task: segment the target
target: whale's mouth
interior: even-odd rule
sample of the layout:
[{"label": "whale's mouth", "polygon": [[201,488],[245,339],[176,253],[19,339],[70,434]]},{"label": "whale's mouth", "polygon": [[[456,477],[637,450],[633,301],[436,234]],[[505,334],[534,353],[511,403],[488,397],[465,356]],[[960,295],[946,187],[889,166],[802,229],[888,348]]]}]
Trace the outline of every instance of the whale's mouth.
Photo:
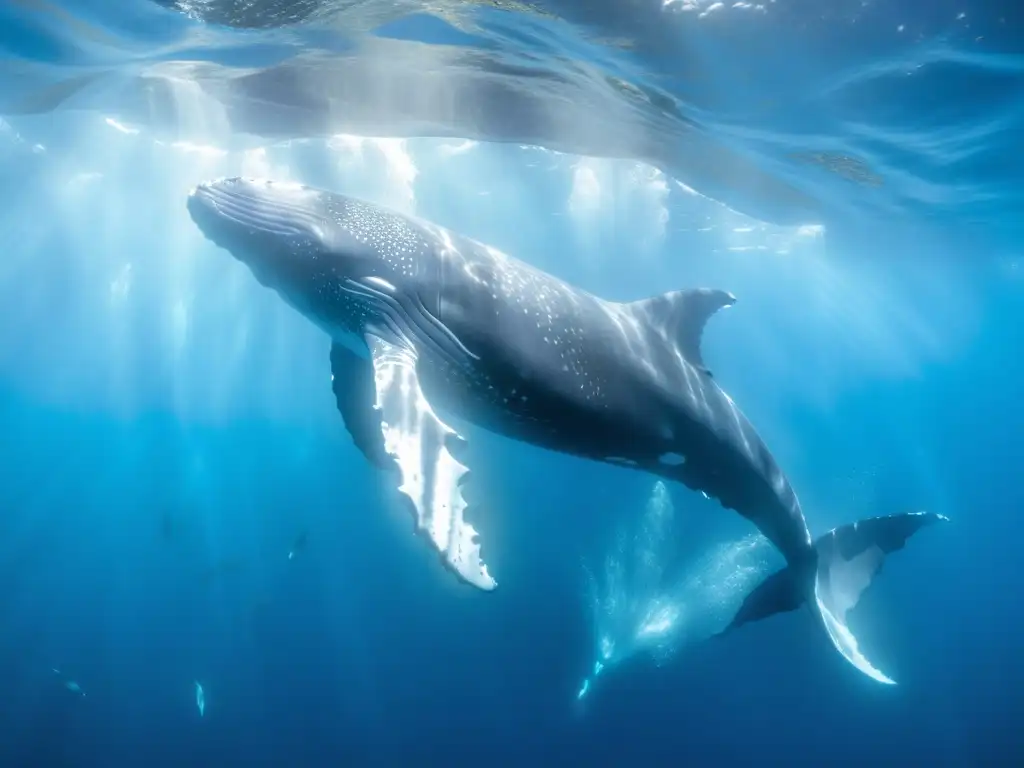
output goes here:
[{"label": "whale's mouth", "polygon": [[316,193],[303,186],[265,180],[236,177],[205,182],[198,185],[190,192],[187,207],[192,219],[208,239],[240,256],[236,250],[255,237],[262,239],[322,239],[322,218],[317,214]]}]

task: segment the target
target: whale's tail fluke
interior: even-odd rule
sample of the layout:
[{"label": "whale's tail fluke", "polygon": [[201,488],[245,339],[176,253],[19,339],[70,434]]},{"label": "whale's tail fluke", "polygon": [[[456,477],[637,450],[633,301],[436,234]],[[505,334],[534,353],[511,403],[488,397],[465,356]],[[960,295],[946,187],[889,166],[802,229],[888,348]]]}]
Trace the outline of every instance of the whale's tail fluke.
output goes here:
[{"label": "whale's tail fluke", "polygon": [[890,684],[895,682],[875,668],[860,651],[856,640],[846,623],[846,616],[881,569],[886,555],[902,548],[908,538],[921,528],[948,518],[934,513],[916,512],[868,519],[835,528],[815,541],[816,568],[801,569],[790,565],[768,577],[749,594],[725,632],[778,613],[794,610],[807,601],[812,611],[821,621],[835,648],[856,668],[879,682]]}]

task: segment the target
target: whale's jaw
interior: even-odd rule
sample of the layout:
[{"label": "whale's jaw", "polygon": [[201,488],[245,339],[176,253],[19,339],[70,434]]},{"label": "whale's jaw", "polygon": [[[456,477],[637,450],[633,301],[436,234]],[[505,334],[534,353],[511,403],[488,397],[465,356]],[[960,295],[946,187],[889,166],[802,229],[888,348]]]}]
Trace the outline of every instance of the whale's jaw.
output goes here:
[{"label": "whale's jaw", "polygon": [[388,284],[371,277],[382,262],[372,243],[352,233],[344,218],[346,205],[355,205],[347,198],[291,183],[238,177],[219,179],[198,184],[188,196],[187,209],[193,221],[208,240],[231,253],[236,260],[246,265],[260,284],[275,291],[285,302],[327,333],[334,341],[364,356],[368,354],[362,336],[363,326],[381,311],[381,302],[387,303],[379,286]]},{"label": "whale's jaw", "polygon": [[302,186],[265,180],[235,177],[200,183],[189,193],[187,208],[192,219],[208,240],[228,251],[238,260],[248,265],[261,283],[276,288],[295,277],[295,273],[314,268],[316,261],[328,245],[330,234],[329,223],[323,215],[318,192]]},{"label": "whale's jaw", "polygon": [[300,185],[257,179],[234,177],[200,183],[189,194],[186,207],[193,221],[208,240],[229,252],[235,259],[247,265],[260,284],[275,290],[288,302],[304,313],[311,289],[323,278],[332,239],[332,225],[324,215],[320,192]]},{"label": "whale's jaw", "polygon": [[208,238],[231,249],[234,237],[258,235],[266,238],[323,240],[325,222],[320,212],[319,193],[302,186],[266,180],[236,177],[214,180],[199,184],[190,192],[187,207],[193,220]]}]

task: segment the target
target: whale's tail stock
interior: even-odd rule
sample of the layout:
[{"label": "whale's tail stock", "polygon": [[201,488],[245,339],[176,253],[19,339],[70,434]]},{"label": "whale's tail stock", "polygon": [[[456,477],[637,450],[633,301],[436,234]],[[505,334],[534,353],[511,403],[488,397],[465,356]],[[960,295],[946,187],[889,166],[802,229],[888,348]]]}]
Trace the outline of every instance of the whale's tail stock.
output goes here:
[{"label": "whale's tail stock", "polygon": [[881,569],[887,554],[903,548],[906,540],[921,528],[949,518],[935,513],[914,512],[873,518],[837,527],[820,537],[814,544],[816,559],[813,568],[797,569],[791,564],[768,577],[747,596],[733,620],[722,634],[752,621],[756,621],[781,612],[792,611],[807,602],[813,614],[819,619],[834,646],[844,658],[865,674],[882,683],[891,684],[895,682],[873,666],[859,650],[857,641],[846,623],[846,616]]}]

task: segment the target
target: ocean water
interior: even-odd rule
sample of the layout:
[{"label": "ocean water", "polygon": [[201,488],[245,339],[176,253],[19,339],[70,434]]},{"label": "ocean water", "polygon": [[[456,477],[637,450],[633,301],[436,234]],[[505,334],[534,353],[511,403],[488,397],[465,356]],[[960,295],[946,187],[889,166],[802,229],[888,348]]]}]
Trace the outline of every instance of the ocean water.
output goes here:
[{"label": "ocean water", "polygon": [[[1024,367],[1017,337],[1024,315],[1024,160],[1024,12],[1016,4],[853,0],[537,2],[245,0],[10,0],[0,5],[0,568],[0,766],[49,766],[764,765],[1013,765],[1024,757],[1020,529]],[[709,640],[754,582],[778,565],[742,519],[678,485],[471,432],[474,477],[495,594],[475,593],[442,568],[347,435],[331,396],[327,338],[198,232],[184,206],[190,188],[208,178],[239,174],[299,181],[370,199],[475,237],[606,298],[625,301],[697,284],[731,290],[738,304],[708,325],[703,354],[716,376],[758,428],[799,494],[813,534],[868,516],[925,508],[952,520],[921,532],[892,557],[850,620],[870,658],[899,684],[881,687],[843,662],[805,612],[779,616]]]}]

